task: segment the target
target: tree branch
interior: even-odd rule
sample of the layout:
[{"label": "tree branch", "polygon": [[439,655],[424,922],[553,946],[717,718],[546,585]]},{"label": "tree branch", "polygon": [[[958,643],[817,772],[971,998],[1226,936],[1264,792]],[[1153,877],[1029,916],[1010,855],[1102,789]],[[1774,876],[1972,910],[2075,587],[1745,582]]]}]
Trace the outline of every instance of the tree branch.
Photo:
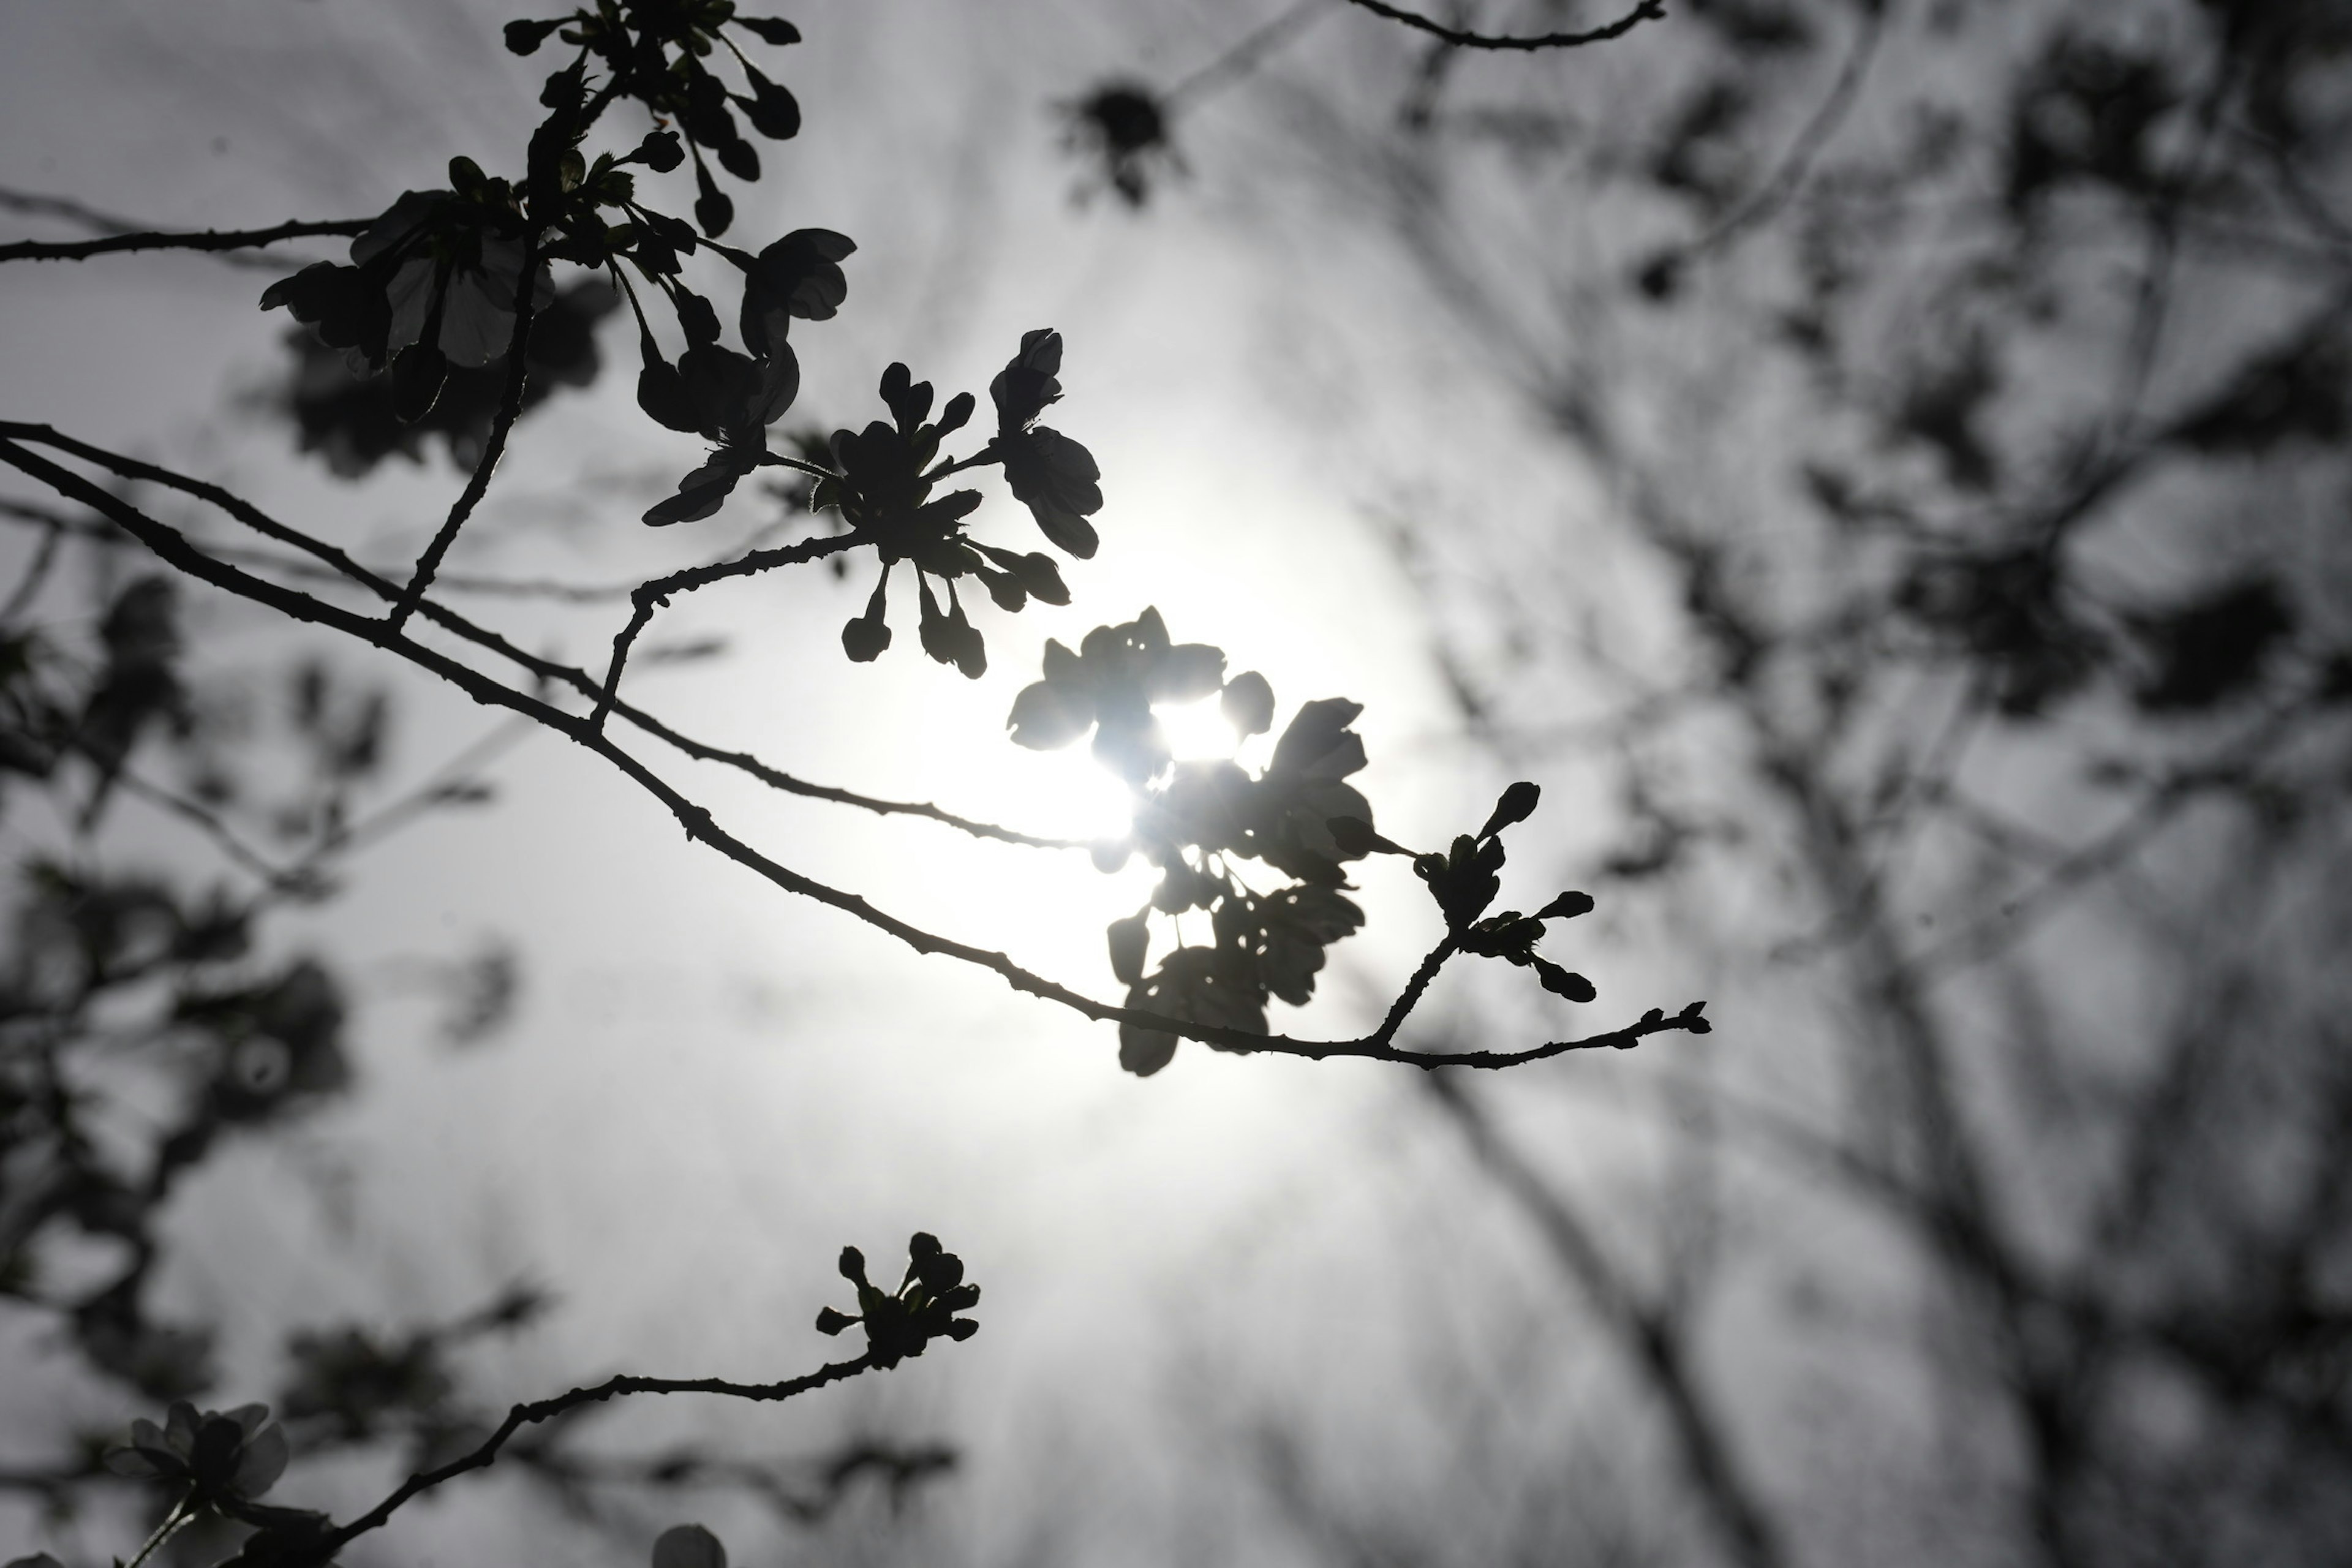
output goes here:
[{"label": "tree branch", "polygon": [[[918,816],[982,839],[1027,847],[1092,850],[1094,841],[1031,835],[960,816],[931,804],[893,801],[803,780],[767,764],[747,752],[730,751],[690,738],[630,703],[614,699],[613,711],[636,728],[692,759],[731,768],[782,793],[856,807],[877,815]],[[352,560],[345,552],[275,520],[240,497],[215,485],[79,441],[45,426],[0,422],[0,438],[10,437],[55,447],[131,479],[147,481],[204,500],[268,537],[300,550],[331,568],[336,579],[367,590],[390,603],[401,590],[382,574]],[[583,669],[530,653],[428,597],[417,610],[425,620],[517,665],[535,678],[565,685],[592,700],[603,700],[604,689]],[[10,503],[0,504],[42,523],[54,521],[48,513]],[[215,558],[235,558],[225,550]]]},{"label": "tree branch", "polygon": [[1497,1069],[1584,1049],[1628,1048],[1652,1035],[1693,1028],[1696,1016],[1666,1016],[1654,1010],[1633,1025],[1602,1034],[1505,1052],[1425,1053],[1400,1048],[1392,1043],[1402,1016],[1370,1035],[1348,1040],[1308,1040],[1209,1026],[1103,1003],[1026,970],[1005,955],[938,935],[876,908],[862,896],[833,888],[780,864],[719,826],[711,814],[585,721],[404,636],[383,620],[367,617],[250,574],[202,553],[182,535],[84,478],[0,438],[0,459],[119,523],[168,563],[191,576],[302,621],[328,626],[396,655],[445,679],[478,702],[526,714],[607,761],[669,810],[688,836],[784,890],[841,910],[925,955],[943,955],[995,973],[1015,991],[1057,1004],[1095,1021],[1125,1024],[1208,1044],[1238,1054],[1282,1054],[1317,1060],[1344,1056],[1433,1068],[1447,1065]]},{"label": "tree branch", "polygon": [[414,1473],[374,1508],[321,1539],[299,1559],[324,1562],[349,1542],[384,1524],[397,1509],[417,1495],[459,1475],[493,1465],[501,1448],[525,1426],[545,1422],[580,1406],[637,1394],[709,1394],[753,1401],[782,1401],[858,1375],[875,1366],[870,1352],[853,1361],[828,1364],[810,1374],[770,1384],[742,1384],[718,1379],[667,1379],[619,1374],[600,1384],[577,1388],[545,1400],[514,1405],[499,1426],[477,1448],[436,1468]]},{"label": "tree branch", "polygon": [[115,234],[89,240],[65,242],[19,242],[0,246],[0,262],[21,260],[77,260],[105,254],[168,249],[218,252],[265,247],[295,238],[317,236],[356,236],[366,232],[374,218],[315,222],[288,222],[266,229],[177,232],[148,231]]},{"label": "tree branch", "polygon": [[790,546],[754,552],[730,561],[686,569],[644,584],[632,592],[633,613],[630,620],[614,638],[612,659],[589,723],[600,730],[617,700],[620,681],[629,652],[658,606],[666,606],[672,595],[691,591],[716,582],[825,558],[866,542],[854,532],[809,539]]},{"label": "tree branch", "polygon": [[472,475],[439,531],[420,557],[407,586],[387,618],[390,629],[397,633],[423,600],[447,550],[485,494],[514,423],[520,416],[528,375],[527,353],[540,261],[537,228],[526,229],[514,306],[515,321],[507,351],[508,373],[491,431]]},{"label": "tree branch", "polygon": [[1663,0],[1640,0],[1633,11],[1612,23],[1588,31],[1522,36],[1486,35],[1448,27],[1420,15],[1377,0],[1347,0],[1349,4],[1435,37],[1453,47],[1476,49],[1528,52],[1580,47],[1621,37],[1645,21],[1661,18],[1664,15]]},{"label": "tree branch", "polygon": [[1450,933],[1427,954],[1387,1012],[1378,1033],[1382,1038],[1392,1039],[1440,970],[1459,950],[1457,935]]}]

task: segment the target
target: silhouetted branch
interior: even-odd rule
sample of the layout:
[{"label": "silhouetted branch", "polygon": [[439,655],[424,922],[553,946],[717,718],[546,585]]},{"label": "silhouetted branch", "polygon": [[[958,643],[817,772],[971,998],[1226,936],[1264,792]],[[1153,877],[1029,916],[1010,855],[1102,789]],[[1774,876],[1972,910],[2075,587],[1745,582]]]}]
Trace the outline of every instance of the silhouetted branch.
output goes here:
[{"label": "silhouetted branch", "polygon": [[353,1539],[383,1525],[401,1506],[421,1493],[465,1473],[492,1465],[506,1444],[524,1426],[542,1422],[591,1404],[639,1394],[707,1394],[752,1401],[780,1402],[860,1374],[876,1365],[870,1352],[853,1361],[828,1364],[810,1374],[770,1384],[742,1384],[718,1379],[665,1379],[619,1374],[600,1384],[574,1389],[546,1400],[514,1405],[499,1426],[479,1447],[440,1467],[414,1474],[372,1510],[327,1534],[298,1561],[323,1562]]},{"label": "silhouetted branch", "polygon": [[[240,497],[219,487],[64,436],[47,426],[0,423],[0,436],[56,447],[129,479],[149,482],[203,500],[271,539],[300,550],[326,564],[335,579],[370,591],[389,604],[401,591],[386,576],[351,559],[345,552],[273,519]],[[931,804],[893,801],[803,780],[769,765],[747,752],[731,751],[692,739],[630,703],[614,699],[612,712],[688,757],[734,769],[783,793],[848,805],[883,816],[908,816],[932,821],[976,837],[1024,847],[1061,849],[1092,849],[1095,842],[1026,834],[960,816]],[[418,615],[436,625],[515,664],[537,679],[562,683],[593,701],[604,700],[604,688],[583,669],[534,655],[429,598],[420,604]],[[47,523],[55,515],[15,502],[0,506]],[[230,562],[244,553],[231,550],[207,550],[209,557]]]},{"label": "silhouetted branch", "polygon": [[[593,584],[444,572],[436,576],[434,587],[440,592],[583,605],[627,602],[643,581]],[[302,580],[350,586],[366,586],[352,572],[218,542],[205,542],[202,547],[215,557],[242,565],[257,566]],[[0,497],[0,516],[68,536],[116,543],[123,542],[118,531],[97,521],[79,521],[53,510]],[[745,542],[754,544],[790,525],[790,519],[756,529]],[[110,462],[115,455],[79,446],[79,453],[95,461]],[[46,426],[14,426],[10,429],[28,439],[43,438],[31,433]],[[393,567],[357,567],[375,576],[387,577]],[[168,485],[162,469],[136,476]],[[716,558],[712,564],[736,558],[734,549]]]},{"label": "silhouetted branch", "polygon": [[1507,1052],[1427,1053],[1398,1048],[1391,1042],[1410,1010],[1410,1000],[1391,1009],[1390,1020],[1370,1035],[1349,1040],[1316,1041],[1198,1024],[1155,1013],[1103,1004],[1013,963],[1008,956],[936,935],[877,910],[861,896],[831,888],[772,861],[719,827],[707,809],[693,803],[626,753],[575,726],[572,737],[605,757],[671,810],[688,835],[781,888],[845,911],[922,953],[947,956],[989,970],[1019,992],[1062,1005],[1095,1021],[1120,1023],[1198,1041],[1237,1054],[1271,1053],[1317,1059],[1354,1058],[1433,1068],[1447,1066],[1502,1068],[1587,1048],[1629,1048],[1649,1036],[1672,1031],[1706,1032],[1695,1010],[1669,1019],[1654,1010],[1635,1024],[1609,1033]]},{"label": "silhouetted branch", "polygon": [[1457,934],[1451,933],[1424,957],[1384,1016],[1380,1034],[1383,1038],[1393,1038],[1446,962],[1459,951]]},{"label": "silhouetted branch", "polygon": [[1514,1052],[1422,1053],[1391,1044],[1404,1009],[1370,1035],[1349,1040],[1317,1041],[1201,1025],[1158,1014],[1104,1004],[1031,973],[1006,956],[929,932],[873,907],[864,897],[820,883],[761,854],[718,826],[711,815],[583,720],[406,637],[383,621],[359,616],[295,590],[262,580],[199,552],[181,534],[85,479],[0,438],[0,459],[121,524],[168,563],[188,574],[304,622],[329,626],[401,657],[447,681],[478,702],[524,714],[607,760],[671,811],[688,835],[787,891],[840,910],[923,953],[950,957],[996,973],[1016,991],[1058,1004],[1096,1021],[1121,1023],[1199,1041],[1236,1053],[1272,1053],[1318,1059],[1345,1057],[1431,1068],[1449,1065],[1499,1069],[1587,1048],[1628,1048],[1654,1034],[1705,1030],[1695,1009],[1670,1018],[1654,1010],[1632,1026],[1593,1036],[1548,1043]]},{"label": "silhouetted branch", "polygon": [[783,793],[854,807],[882,816],[908,816],[934,822],[978,838],[1021,847],[1051,849],[1095,849],[1097,841],[1034,836],[950,813],[932,804],[890,801],[805,781],[772,767],[747,752],[728,751],[688,738],[651,716],[616,700],[613,710],[642,731],[692,759],[730,767]]},{"label": "silhouetted branch", "polygon": [[[443,572],[436,575],[435,590],[446,594],[472,594],[488,597],[541,600],[583,605],[626,602],[637,584],[634,583],[575,584],[551,579],[523,579]],[[299,580],[359,586],[348,574],[331,568],[260,551],[209,542],[204,547],[218,558],[246,565],[260,566]],[[373,568],[375,574],[383,575],[384,568]]]},{"label": "silhouetted branch", "polygon": [[0,246],[0,262],[17,260],[77,260],[105,254],[151,250],[231,251],[275,245],[289,239],[318,236],[356,236],[366,232],[373,218],[314,222],[289,222],[265,229],[181,232],[126,232],[84,241],[53,242],[25,241]]},{"label": "silhouetted branch", "polygon": [[691,591],[717,582],[822,559],[868,542],[853,532],[810,539],[790,546],[754,552],[736,559],[688,569],[641,584],[632,593],[633,613],[630,620],[614,638],[612,657],[598,701],[589,721],[600,730],[618,696],[621,677],[633,645],[651,620],[656,606],[666,606],[673,595]]},{"label": "silhouetted branch", "polygon": [[1662,18],[1664,14],[1663,0],[1640,0],[1633,11],[1614,22],[1588,31],[1520,36],[1485,35],[1446,26],[1420,15],[1377,0],[1346,0],[1349,4],[1431,36],[1456,47],[1507,51],[1537,51],[1580,47],[1621,37],[1645,21]]},{"label": "silhouetted branch", "polygon": [[540,260],[538,230],[527,227],[522,242],[520,271],[514,301],[515,319],[506,354],[508,371],[499,403],[488,440],[467,482],[442,526],[420,557],[406,587],[387,617],[390,629],[397,633],[428,592],[444,556],[485,494],[516,419],[520,416],[528,374],[527,354]]},{"label": "silhouetted branch", "polygon": [[[299,550],[332,567],[344,577],[383,593],[390,599],[398,592],[380,575],[354,562],[343,551],[280,522],[226,489],[73,438],[47,425],[0,422],[0,439],[28,441],[59,449],[103,468],[124,479],[149,482],[203,500],[268,538]],[[113,513],[103,509],[92,508],[111,520]]]}]

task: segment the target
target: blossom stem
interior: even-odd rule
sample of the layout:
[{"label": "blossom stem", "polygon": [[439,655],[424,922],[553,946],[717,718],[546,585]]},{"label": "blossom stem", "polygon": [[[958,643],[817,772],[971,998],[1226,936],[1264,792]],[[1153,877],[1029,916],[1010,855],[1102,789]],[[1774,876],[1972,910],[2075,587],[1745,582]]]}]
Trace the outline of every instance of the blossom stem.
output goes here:
[{"label": "blossom stem", "polygon": [[374,222],[373,218],[318,222],[294,221],[262,229],[189,232],[123,232],[82,241],[57,242],[25,241],[0,247],[0,262],[26,259],[79,260],[100,255],[162,249],[226,252],[272,246],[288,239],[316,236],[353,236],[362,233]]},{"label": "blossom stem", "polygon": [[196,1510],[193,1507],[194,1490],[184,1496],[144,1542],[125,1568],[141,1568],[148,1558],[195,1517]]},{"label": "blossom stem", "polygon": [[534,312],[534,295],[540,265],[539,228],[535,223],[526,228],[523,238],[520,278],[513,303],[514,323],[508,346],[505,384],[488,440],[465,489],[443,525],[418,561],[409,582],[386,618],[389,631],[396,636],[425,598],[448,549],[486,493],[516,419],[520,416],[528,376],[528,345]]},{"label": "blossom stem", "polygon": [[948,462],[934,468],[921,476],[926,482],[934,482],[961,470],[979,466],[985,466],[1001,459],[992,441],[990,446],[961,459]]},{"label": "blossom stem", "polygon": [[818,479],[836,479],[840,477],[831,470],[812,463],[785,455],[770,451],[763,454],[761,460],[762,466],[782,466]]}]

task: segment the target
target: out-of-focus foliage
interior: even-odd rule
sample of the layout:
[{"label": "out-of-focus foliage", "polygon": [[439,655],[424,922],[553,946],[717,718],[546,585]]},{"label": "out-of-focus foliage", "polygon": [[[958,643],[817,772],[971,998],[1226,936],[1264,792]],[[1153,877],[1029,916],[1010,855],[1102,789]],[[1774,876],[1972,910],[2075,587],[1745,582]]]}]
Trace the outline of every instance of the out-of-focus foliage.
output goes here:
[{"label": "out-of-focus foliage", "polygon": [[[1604,57],[1498,61],[1328,27],[1255,65],[1254,80],[1179,126],[1205,190],[1245,184],[1341,363],[1429,363],[1449,389],[1484,381],[1534,434],[1463,433],[1504,487],[1445,447],[1334,435],[1393,488],[1367,487],[1430,591],[1463,721],[1514,772],[1579,768],[1615,816],[1551,853],[1745,984],[1738,1043],[1702,1075],[1658,1075],[1659,1140],[1608,1164],[1582,1151],[1626,1101],[1535,1111],[1441,1081],[1431,1099],[1582,1301],[1573,1331],[1499,1352],[1592,1370],[1612,1396],[1479,1415],[1475,1434],[1559,1426],[1561,1454],[1606,1454],[1621,1479],[1559,1500],[1539,1456],[1517,1490],[1484,1467],[1452,1492],[1405,1476],[1389,1506],[1318,1481],[1314,1458],[1286,1436],[1265,1468],[1274,1498],[1335,1562],[1541,1560],[1613,1542],[1628,1561],[2123,1563],[2336,1562],[2352,1542],[2352,1402],[2341,1352],[2352,1325],[2352,1085],[2342,1029],[2352,645],[2343,510],[2352,475],[2344,307],[2352,294],[2352,16],[2334,4],[1920,5],[1698,0]],[[1358,312],[1403,276],[1417,331],[1365,333]],[[1400,390],[1379,417],[1424,428],[1450,414]],[[1482,891],[1475,841],[1430,871]],[[1518,475],[1554,475],[1550,516],[1534,524]],[[1450,1021],[1474,1038],[1515,1015],[1499,1000]]]},{"label": "out-of-focus foliage", "polygon": [[1168,109],[1161,96],[1142,81],[1114,80],[1103,83],[1064,108],[1064,148],[1099,167],[1101,183],[1130,208],[1140,208],[1148,202],[1153,180],[1164,169],[1181,170],[1183,166],[1171,140]]},{"label": "out-of-focus foliage", "polygon": [[[282,404],[293,421],[301,450],[318,452],[339,478],[361,479],[393,453],[421,461],[428,437],[440,436],[454,464],[467,469],[479,461],[489,435],[503,379],[503,353],[478,366],[453,367],[434,406],[420,418],[404,423],[394,406],[388,379],[353,374],[343,354],[305,330],[288,336],[297,362]],[[594,335],[595,323],[619,307],[619,295],[606,285],[590,282],[564,290],[536,318],[528,353],[531,370],[521,401],[525,412],[549,398],[558,387],[589,385],[602,368]]]}]

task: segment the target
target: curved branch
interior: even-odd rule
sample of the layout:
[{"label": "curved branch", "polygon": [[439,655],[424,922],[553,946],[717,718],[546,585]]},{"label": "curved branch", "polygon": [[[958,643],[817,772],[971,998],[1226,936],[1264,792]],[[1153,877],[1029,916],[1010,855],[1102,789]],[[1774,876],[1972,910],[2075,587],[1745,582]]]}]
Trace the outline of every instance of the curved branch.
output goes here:
[{"label": "curved branch", "polygon": [[1050,849],[1094,849],[1100,841],[1034,836],[950,813],[933,804],[887,800],[798,779],[763,763],[749,752],[726,751],[687,737],[649,714],[616,700],[614,711],[645,733],[692,759],[733,768],[782,793],[865,810],[881,816],[907,816],[931,821],[981,839],[1024,847]]},{"label": "curved branch", "polygon": [[1629,1048],[1652,1035],[1706,1027],[1695,1013],[1668,1017],[1654,1009],[1634,1024],[1605,1033],[1511,1051],[1422,1052],[1400,1048],[1392,1043],[1417,993],[1412,991],[1373,1034],[1346,1040],[1310,1040],[1209,1026],[1100,1002],[1018,965],[1006,955],[935,934],[878,909],[862,896],[832,887],[783,866],[719,826],[712,815],[584,721],[409,638],[386,625],[244,572],[198,552],[184,535],[71,471],[0,438],[0,459],[119,523],[168,563],[191,576],[304,622],[324,626],[394,654],[445,679],[478,702],[525,714],[607,761],[669,810],[688,836],[786,891],[843,911],[925,955],[943,955],[995,973],[1015,991],[1062,1005],[1094,1021],[1119,1023],[1193,1040],[1238,1054],[1279,1054],[1318,1060],[1342,1056],[1432,1068],[1447,1066],[1502,1068],[1588,1048]]},{"label": "curved branch", "polygon": [[1450,933],[1425,956],[1385,1015],[1376,1037],[1392,1039],[1444,965],[1459,952],[1458,936]]},{"label": "curved branch", "polygon": [[[1024,847],[1092,850],[1097,841],[1031,835],[961,816],[931,804],[889,800],[803,780],[765,763],[749,752],[732,751],[688,737],[633,704],[614,699],[612,711],[643,732],[690,758],[739,771],[780,792],[868,811],[879,816],[908,816],[931,821],[979,838]],[[0,422],[0,437],[55,447],[128,479],[152,483],[204,500],[268,537],[299,550],[331,568],[335,577],[391,603],[401,592],[394,583],[340,551],[283,523],[221,487],[89,445],[44,426]],[[592,700],[603,700],[604,689],[583,669],[530,653],[428,597],[417,613],[430,623],[512,663],[537,679],[561,683]],[[25,509],[36,521],[54,521],[36,509]],[[222,551],[213,559],[234,560],[237,552]]]},{"label": "curved branch", "polygon": [[19,242],[0,246],[0,262],[21,260],[77,260],[105,254],[166,249],[219,252],[265,247],[295,238],[318,236],[357,236],[367,231],[374,218],[311,222],[288,222],[266,229],[176,232],[152,231],[121,233],[89,240],[64,242]]},{"label": "curved branch", "polygon": [[[398,591],[383,577],[352,559],[345,552],[281,522],[222,487],[81,441],[47,425],[0,421],[0,440],[26,441],[56,448],[102,468],[122,479],[151,483],[206,501],[264,536],[304,552],[333,568],[342,577],[393,597]],[[90,509],[121,524],[120,518],[107,509],[94,506]],[[80,491],[58,491],[79,499]],[[23,512],[27,510],[12,506],[9,510]]]},{"label": "curved branch", "polygon": [[847,533],[804,540],[797,544],[754,552],[736,559],[683,570],[643,584],[632,592],[633,613],[630,620],[614,638],[612,659],[589,723],[599,730],[617,700],[620,680],[630,650],[658,606],[665,606],[673,594],[689,592],[713,583],[825,558],[866,542],[856,534]]},{"label": "curved branch", "polygon": [[1378,0],[1348,0],[1349,4],[1433,37],[1453,47],[1490,50],[1528,52],[1580,47],[1613,39],[1628,33],[1644,22],[1664,17],[1664,0],[1640,0],[1633,11],[1612,23],[1587,31],[1521,36],[1486,35],[1448,27],[1420,15]]},{"label": "curved branch", "polygon": [[[599,605],[628,602],[642,581],[592,584],[446,573],[436,575],[436,591],[506,598],[543,600],[568,605]],[[226,543],[207,542],[203,547],[220,559],[309,581],[359,586],[352,572]],[[79,521],[53,510],[0,497],[0,519],[23,522],[58,535],[68,535],[118,544],[122,542],[117,530],[94,521]],[[0,424],[0,430],[37,442],[55,445],[107,466],[133,461],[71,440],[47,426]],[[153,469],[136,476],[175,489],[184,488],[168,470]],[[757,530],[742,542],[751,545],[785,529],[787,522],[772,522]],[[396,568],[357,568],[381,576]]]},{"label": "curved branch", "polygon": [[[439,592],[505,599],[533,599],[571,605],[605,605],[628,602],[636,583],[587,584],[548,579],[521,579],[445,572],[436,576],[435,586]],[[207,547],[221,559],[265,568],[304,580],[352,585],[346,574],[307,562],[293,560],[264,551],[223,544]]]},{"label": "curved branch", "polygon": [[321,1538],[298,1560],[324,1562],[354,1538],[384,1525],[397,1509],[421,1493],[462,1474],[494,1464],[500,1449],[524,1426],[551,1420],[582,1405],[638,1394],[709,1394],[761,1402],[782,1401],[857,1375],[875,1367],[870,1352],[853,1361],[829,1364],[801,1377],[766,1384],[742,1384],[718,1379],[667,1379],[619,1374],[599,1384],[576,1388],[545,1400],[513,1405],[500,1426],[478,1447],[436,1468],[414,1473],[373,1508]]},{"label": "curved branch", "polygon": [[[572,737],[604,757],[670,810],[688,836],[785,890],[842,910],[924,954],[947,956],[994,973],[1015,991],[1058,1004],[1096,1022],[1112,1022],[1178,1036],[1237,1054],[1278,1054],[1314,1059],[1345,1057],[1423,1067],[1507,1068],[1583,1049],[1628,1048],[1653,1034],[1690,1029],[1696,1019],[1653,1015],[1617,1031],[1512,1051],[1425,1053],[1399,1048],[1392,1042],[1419,992],[1410,988],[1381,1026],[1370,1035],[1345,1040],[1312,1040],[1196,1024],[1139,1009],[1104,1004],[1016,964],[1010,957],[932,933],[874,907],[866,898],[815,881],[772,860],[719,826],[708,809],[695,804],[638,761],[597,735],[575,731]],[[1423,966],[1433,976],[1443,958]],[[1451,938],[1438,951],[1450,956]]]}]

